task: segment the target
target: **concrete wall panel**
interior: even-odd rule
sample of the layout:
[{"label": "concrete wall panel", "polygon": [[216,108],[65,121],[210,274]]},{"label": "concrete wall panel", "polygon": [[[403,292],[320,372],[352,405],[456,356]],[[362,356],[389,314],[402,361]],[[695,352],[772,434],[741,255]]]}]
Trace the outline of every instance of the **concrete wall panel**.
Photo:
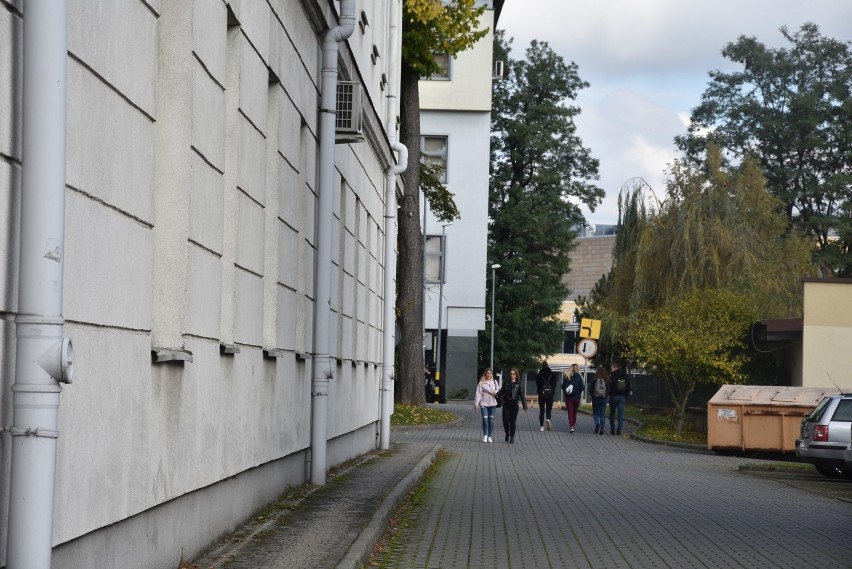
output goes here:
[{"label": "concrete wall panel", "polygon": [[215,252],[221,254],[223,246],[222,222],[224,213],[224,179],[220,172],[214,169],[198,155],[193,152],[192,159],[192,176],[190,222],[191,220],[190,239]]},{"label": "concrete wall panel", "polygon": [[149,223],[153,223],[153,193],[155,169],[155,129],[152,121],[73,59],[68,60],[67,144],[67,183],[76,188]]},{"label": "concrete wall panel", "polygon": [[263,276],[264,268],[264,243],[265,239],[264,210],[258,203],[252,200],[244,194],[238,192],[238,229],[236,263],[242,267]]},{"label": "concrete wall panel", "polygon": [[118,326],[140,330],[151,330],[153,240],[150,230],[136,221],[73,191],[66,191],[65,261],[64,266],[64,311],[66,319],[108,326]]},{"label": "concrete wall panel", "polygon": [[155,89],[158,65],[158,19],[143,3],[136,1],[119,2],[82,0],[69,0],[67,5],[68,13],[74,16],[68,18],[68,51],[84,62],[104,81],[151,117],[155,115],[156,94]]},{"label": "concrete wall panel", "polygon": [[225,94],[221,84],[212,78],[196,60],[193,67],[192,145],[203,157],[219,171],[224,171],[225,165]]},{"label": "concrete wall panel", "polygon": [[220,309],[222,269],[220,257],[196,246],[190,245],[188,279],[186,329],[187,333],[208,338],[218,338],[221,322],[221,313]]},{"label": "concrete wall panel", "polygon": [[220,0],[195,0],[193,8],[193,51],[206,68],[208,73],[221,85],[225,85],[226,61],[226,45],[227,11],[225,3]]}]

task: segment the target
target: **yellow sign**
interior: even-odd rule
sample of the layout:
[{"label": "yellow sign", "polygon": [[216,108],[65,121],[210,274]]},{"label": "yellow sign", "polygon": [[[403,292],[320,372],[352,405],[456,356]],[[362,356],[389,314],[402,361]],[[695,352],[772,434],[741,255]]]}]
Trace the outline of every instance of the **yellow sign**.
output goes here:
[{"label": "yellow sign", "polygon": [[598,320],[582,318],[580,323],[579,336],[583,338],[599,339],[601,332],[601,321]]}]

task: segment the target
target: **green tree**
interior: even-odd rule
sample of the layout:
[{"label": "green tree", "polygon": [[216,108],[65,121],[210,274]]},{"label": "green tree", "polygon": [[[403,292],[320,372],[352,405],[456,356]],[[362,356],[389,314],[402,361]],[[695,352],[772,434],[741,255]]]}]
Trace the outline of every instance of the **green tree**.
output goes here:
[{"label": "green tree", "polygon": [[[747,159],[735,168],[723,168],[719,150],[710,145],[704,166],[699,168],[684,162],[676,162],[669,172],[668,197],[664,202],[646,202],[647,188],[642,185],[628,186],[619,199],[619,228],[612,271],[595,287],[581,311],[603,321],[602,362],[614,357],[625,358],[637,352],[633,342],[643,334],[637,329],[647,327],[650,313],[674,310],[673,305],[685,294],[718,290],[730,291],[746,299],[749,317],[754,313],[761,317],[800,316],[802,307],[802,277],[814,274],[816,270],[811,261],[809,240],[788,229],[785,218],[778,210],[778,200],[766,191],[760,169],[755,160]],[[748,365],[771,374],[771,365],[765,355],[752,350],[748,355]],[[651,361],[645,353],[639,350],[645,362]]]},{"label": "green tree", "polygon": [[721,384],[742,383],[747,377],[743,370],[748,361],[748,347],[744,342],[750,325],[759,315],[753,299],[729,289],[694,289],[659,308],[645,311],[637,316],[638,325],[632,327],[628,336],[630,355],[645,369],[664,379],[674,402],[672,428],[678,434],[682,433],[683,420],[689,397],[698,383]]},{"label": "green tree", "polygon": [[[488,249],[489,264],[501,264],[496,274],[498,292],[496,298],[495,367],[534,367],[540,356],[558,351],[561,335],[556,318],[569,291],[561,279],[569,270],[569,253],[574,245],[577,227],[585,221],[576,202],[584,202],[592,211],[603,197],[603,190],[590,182],[597,179],[598,164],[577,134],[574,120],[581,109],[565,103],[575,99],[579,90],[589,86],[579,78],[577,64],[567,64],[544,42],[532,41],[523,60],[511,60],[509,44],[499,30],[495,35],[495,58],[505,62],[506,79],[494,83],[492,98],[492,127]],[[480,338],[480,353],[488,353],[491,337],[489,329]],[[489,277],[486,304],[491,305],[493,281]]]},{"label": "green tree", "polygon": [[852,123],[852,54],[849,43],[821,36],[817,26],[808,22],[792,35],[785,26],[779,29],[791,48],[769,48],[755,38],[742,36],[735,42],[727,44],[722,52],[725,57],[743,65],[742,70],[731,73],[713,71],[700,105],[691,111],[691,125],[686,135],[676,138],[676,144],[692,158],[700,160],[710,142],[725,148],[734,160],[749,156],[757,158],[765,175],[770,192],[778,197],[791,227],[799,228],[815,242],[815,259],[828,273],[840,276],[852,276]]},{"label": "green tree", "polygon": [[446,201],[451,195],[434,182],[434,174],[428,174],[421,180],[419,80],[440,71],[434,57],[435,53],[446,53],[451,56],[471,47],[486,34],[487,30],[480,29],[479,19],[484,11],[484,6],[477,8],[474,0],[405,0],[403,4],[402,49],[402,64],[400,82],[400,141],[409,149],[407,169],[405,175],[405,193],[399,205],[397,302],[396,309],[401,336],[398,353],[395,398],[396,402],[420,405],[426,404],[423,387],[423,242],[420,223],[421,187],[425,187],[439,216],[459,215],[454,203],[450,206]]}]

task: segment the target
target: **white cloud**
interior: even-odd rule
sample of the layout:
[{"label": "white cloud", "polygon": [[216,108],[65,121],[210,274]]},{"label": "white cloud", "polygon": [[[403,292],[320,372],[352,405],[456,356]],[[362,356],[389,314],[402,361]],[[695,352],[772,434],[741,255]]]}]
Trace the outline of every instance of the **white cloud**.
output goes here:
[{"label": "white cloud", "polygon": [[751,36],[770,46],[789,46],[778,30],[784,24],[793,32],[808,21],[818,24],[822,34],[844,41],[852,40],[852,0],[624,0],[506,0],[498,26],[515,39],[512,56],[518,60],[531,39],[547,41],[552,49],[567,61],[577,62],[581,78],[591,82],[591,87],[581,92],[576,102],[583,111],[577,120],[580,137],[600,161],[601,185],[608,194],[604,204],[587,216],[591,223],[616,223],[618,192],[626,180],[640,175],[660,194],[664,184],[663,168],[675,158],[674,137],[685,132],[691,109],[698,105],[708,80],[708,72],[714,69],[730,70],[737,67],[721,56],[722,48],[742,35]]}]

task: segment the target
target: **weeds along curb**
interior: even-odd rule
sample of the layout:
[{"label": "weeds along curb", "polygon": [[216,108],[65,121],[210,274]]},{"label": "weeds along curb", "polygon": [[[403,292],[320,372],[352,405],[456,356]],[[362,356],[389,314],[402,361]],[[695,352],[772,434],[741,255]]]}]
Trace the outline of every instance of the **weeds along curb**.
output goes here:
[{"label": "weeds along curb", "polygon": [[384,499],[369,522],[359,534],[335,568],[336,569],[359,569],[367,565],[374,548],[381,538],[387,528],[392,514],[408,493],[420,480],[425,472],[436,459],[442,447],[435,444],[431,449],[409,473]]}]

